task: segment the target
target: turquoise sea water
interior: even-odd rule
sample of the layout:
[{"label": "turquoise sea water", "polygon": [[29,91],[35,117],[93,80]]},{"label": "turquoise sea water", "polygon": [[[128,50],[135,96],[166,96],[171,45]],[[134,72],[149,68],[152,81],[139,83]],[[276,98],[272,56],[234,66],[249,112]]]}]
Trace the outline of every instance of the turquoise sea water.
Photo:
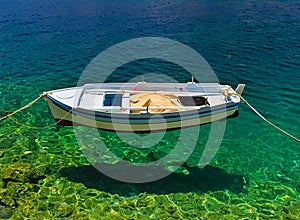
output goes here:
[{"label": "turquoise sea water", "polygon": [[[274,123],[299,138],[299,95],[297,90],[300,86],[300,3],[296,1],[118,1],[113,2],[92,0],[82,1],[34,1],[2,0],[0,10],[0,115],[13,111],[28,103],[44,91],[61,88],[75,86],[81,74],[90,61],[102,51],[117,43],[139,37],[164,37],[186,44],[202,55],[215,71],[221,83],[235,86],[239,83],[246,83],[244,97],[264,115]],[[156,182],[145,184],[132,184],[119,182],[102,175],[89,164],[76,140],[73,128],[54,126],[43,129],[35,129],[7,120],[0,123],[0,166],[1,170],[0,207],[0,218],[23,219],[58,219],[63,218],[76,219],[243,219],[299,219],[300,213],[300,145],[269,126],[254,114],[246,105],[241,105],[239,117],[227,121],[225,134],[219,150],[208,166],[202,169],[193,166],[199,152],[195,152],[181,171]],[[160,157],[167,154],[178,137],[178,131],[169,132],[151,154],[124,145],[114,133],[99,131],[101,137],[115,154],[132,162]],[[126,81],[134,76],[151,71],[170,76],[181,82],[190,81],[190,75],[173,65],[152,60],[145,60],[127,65],[117,70],[110,80]],[[40,101],[31,108],[14,116],[17,121],[30,126],[44,126],[54,122],[45,102]],[[202,127],[198,147],[205,144],[210,125]]]}]

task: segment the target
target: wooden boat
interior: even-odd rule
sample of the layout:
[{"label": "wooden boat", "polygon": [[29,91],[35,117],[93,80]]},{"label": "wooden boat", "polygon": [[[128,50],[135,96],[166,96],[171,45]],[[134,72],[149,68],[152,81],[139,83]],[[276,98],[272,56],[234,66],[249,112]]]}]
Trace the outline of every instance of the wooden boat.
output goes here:
[{"label": "wooden boat", "polygon": [[139,82],[137,83],[102,83],[88,84],[81,86],[50,91],[44,96],[58,125],[80,125],[92,127],[105,130],[142,133],[145,132],[160,131],[201,125],[237,116],[240,99],[236,93],[242,94],[245,84],[239,84],[235,92],[229,85],[222,85],[215,83],[197,83],[193,82],[183,83],[153,83]]}]

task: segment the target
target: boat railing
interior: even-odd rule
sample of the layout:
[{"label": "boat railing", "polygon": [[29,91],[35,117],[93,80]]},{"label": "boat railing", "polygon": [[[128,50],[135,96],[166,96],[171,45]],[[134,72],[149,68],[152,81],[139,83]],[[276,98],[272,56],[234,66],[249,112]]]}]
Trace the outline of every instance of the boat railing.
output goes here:
[{"label": "boat railing", "polygon": [[148,93],[167,94],[172,94],[182,96],[211,96],[219,95],[222,93],[220,92],[212,92],[208,93],[202,92],[193,92],[171,91],[154,91],[148,90],[150,91],[144,90],[138,90],[140,91],[132,90],[126,90],[100,89],[94,89],[90,90],[85,90],[84,93],[86,94],[97,95],[101,95],[107,93],[122,94],[126,93],[133,94]]}]

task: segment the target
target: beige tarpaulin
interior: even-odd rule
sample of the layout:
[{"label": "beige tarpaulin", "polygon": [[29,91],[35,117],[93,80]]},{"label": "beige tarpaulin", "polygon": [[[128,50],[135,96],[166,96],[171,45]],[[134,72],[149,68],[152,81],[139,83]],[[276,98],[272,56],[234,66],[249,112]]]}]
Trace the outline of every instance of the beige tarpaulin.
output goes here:
[{"label": "beige tarpaulin", "polygon": [[[137,94],[130,97],[130,101],[131,107],[150,107],[148,108],[155,107],[174,107],[174,108],[167,109],[161,108],[163,109],[149,109],[149,113],[176,112],[180,110],[175,107],[184,107],[183,106],[178,97],[178,96],[170,94],[156,93],[140,93],[142,94]],[[130,112],[134,113],[138,113],[142,110],[133,110]]]}]

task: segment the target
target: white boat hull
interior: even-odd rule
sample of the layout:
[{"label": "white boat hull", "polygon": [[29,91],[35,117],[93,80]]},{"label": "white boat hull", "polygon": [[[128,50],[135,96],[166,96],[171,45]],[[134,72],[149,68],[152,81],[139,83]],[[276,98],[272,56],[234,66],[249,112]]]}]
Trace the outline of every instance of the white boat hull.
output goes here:
[{"label": "white boat hull", "polygon": [[[76,126],[81,125],[111,131],[132,132],[143,133],[148,132],[170,130],[206,124],[221,120],[224,120],[229,117],[234,117],[238,115],[238,107],[240,103],[239,99],[229,102],[221,101],[215,105],[211,102],[211,106],[203,106],[196,109],[188,109],[184,111],[150,114],[152,113],[145,113],[133,114],[129,112],[119,112],[111,111],[109,112],[102,110],[84,108],[81,106],[76,106],[71,102],[76,103],[78,102],[73,100],[76,95],[71,95],[72,88],[67,91],[61,90],[55,90],[48,93],[45,98],[58,125],[63,125]],[[80,99],[82,99],[82,90],[81,92]],[[54,95],[60,93],[60,95]],[[220,100],[222,98],[220,94]],[[77,87],[72,90],[79,88]]]}]

